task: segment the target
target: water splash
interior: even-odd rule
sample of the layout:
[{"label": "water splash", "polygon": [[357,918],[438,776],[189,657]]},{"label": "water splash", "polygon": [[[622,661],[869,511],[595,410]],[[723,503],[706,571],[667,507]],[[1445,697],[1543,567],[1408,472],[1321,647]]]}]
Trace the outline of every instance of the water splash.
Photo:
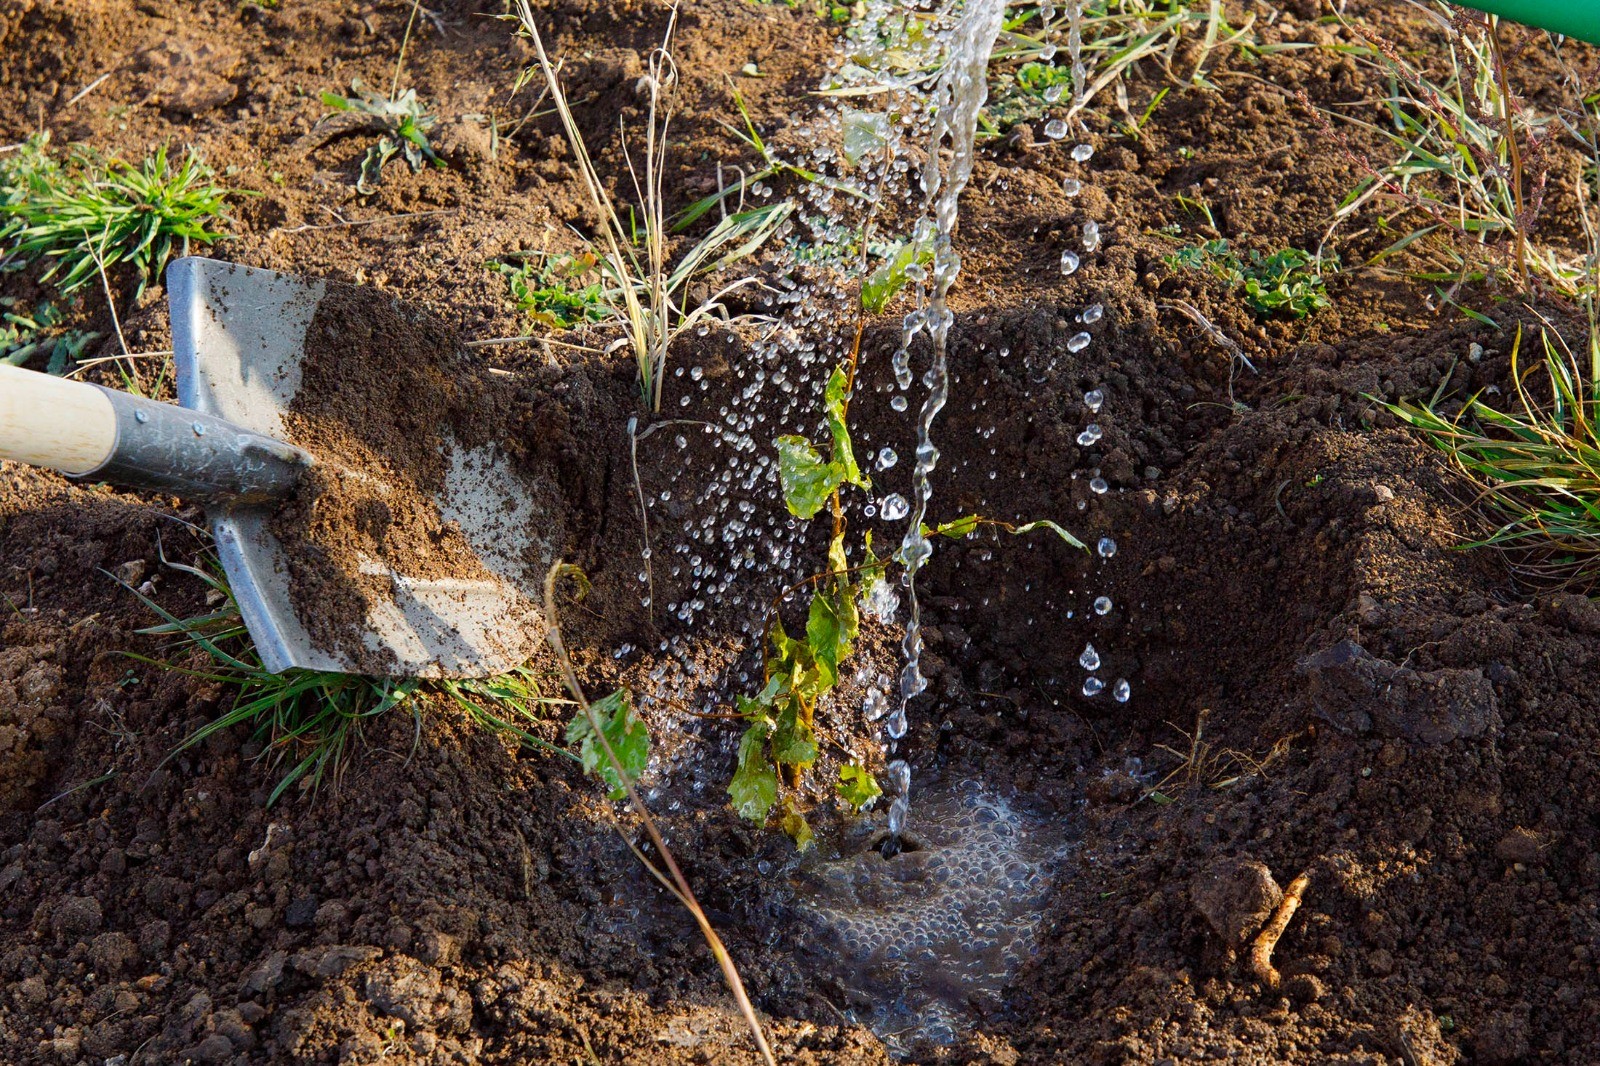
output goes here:
[{"label": "water splash", "polygon": [[[792,868],[793,900],[779,903],[785,917],[797,920],[796,945],[848,991],[848,1008],[860,1014],[897,1054],[921,1044],[949,1044],[982,1012],[995,1010],[1024,960],[1031,955],[1054,874],[1069,850],[1060,820],[1035,817],[1004,798],[969,784],[953,788],[931,787],[918,804],[926,814],[909,834],[904,849],[886,858],[880,846],[887,827],[882,816],[864,819],[833,848],[819,847]],[[899,763],[891,765],[891,774],[909,774]]]},{"label": "water splash", "polygon": [[[946,298],[960,271],[961,259],[953,244],[958,218],[959,198],[972,174],[979,113],[988,96],[988,64],[1004,20],[1005,0],[970,0],[951,34],[949,50],[933,99],[937,106],[921,186],[931,215],[933,254],[933,285],[919,322],[932,343],[931,387],[918,419],[913,482],[914,496],[909,527],[900,545],[910,612],[901,648],[905,659],[900,681],[901,708],[928,687],[920,665],[923,646],[915,576],[932,554],[932,545],[922,529],[931,493],[930,478],[940,455],[931,438],[932,424],[949,397],[948,339],[953,317]],[[908,790],[894,800],[902,826],[910,803]],[[950,155],[948,165],[941,165],[941,146],[948,140]],[[927,212],[916,228],[926,233],[930,226]]]}]

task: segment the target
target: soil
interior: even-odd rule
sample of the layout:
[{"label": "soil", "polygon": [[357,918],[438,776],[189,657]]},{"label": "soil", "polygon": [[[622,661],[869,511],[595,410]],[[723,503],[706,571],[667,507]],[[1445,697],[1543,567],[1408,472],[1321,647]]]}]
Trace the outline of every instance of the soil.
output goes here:
[{"label": "soil", "polygon": [[[1481,531],[1468,486],[1376,402],[1510,389],[1512,338],[1548,321],[1581,339],[1580,315],[1560,300],[1469,285],[1454,295],[1500,327],[1425,305],[1434,290],[1362,265],[1395,238],[1362,215],[1331,239],[1348,268],[1329,278],[1332,307],[1303,321],[1257,318],[1217,280],[1164,267],[1168,224],[1250,248],[1317,247],[1335,207],[1387,148],[1355,125],[1333,130],[1316,109],[1371,105],[1375,76],[1341,49],[1367,32],[1425,51],[1441,30],[1405,6],[1347,3],[1348,28],[1302,0],[1256,11],[1263,40],[1323,46],[1224,58],[1206,86],[1179,84],[1131,138],[1101,108],[1087,174],[1025,128],[985,146],[963,207],[951,404],[939,421],[938,513],[1056,521],[1120,549],[1104,562],[1043,535],[943,542],[921,578],[930,691],[910,718],[916,788],[982,787],[1014,798],[1066,841],[1030,954],[1002,993],[975,997],[955,1044],[910,1049],[917,1062],[1589,1063],[1600,1059],[1600,695],[1582,681],[1600,658],[1600,607],[1581,594],[1524,587],[1497,554],[1460,548]],[[282,770],[247,726],[178,746],[232,704],[226,686],[148,662],[177,654],[134,589],[181,618],[215,607],[189,565],[207,550],[196,508],[3,464],[0,476],[0,1057],[9,1062],[755,1062],[752,1048],[693,926],[640,868],[612,825],[616,813],[572,761],[485,730],[453,700],[423,695],[367,723],[341,780],[265,803]],[[670,550],[709,513],[688,488],[716,478],[734,446],[717,434],[668,425],[637,440],[638,489],[626,423],[640,412],[631,362],[547,345],[460,349],[456,341],[525,331],[486,260],[532,248],[574,248],[589,209],[552,119],[509,89],[528,56],[486,4],[450,1],[415,25],[405,79],[437,107],[443,169],[389,165],[373,197],[354,194],[366,134],[315,134],[320,91],[389,83],[410,4],[19,0],[0,13],[0,142],[35,130],[136,156],[158,142],[193,143],[241,189],[223,258],[374,286],[414,307],[355,350],[370,368],[309,389],[296,430],[348,463],[376,465],[419,503],[387,514],[338,484],[283,521],[307,533],[303,577],[338,640],[362,593],[319,562],[359,548],[453,569],[452,534],[430,509],[441,429],[505,447],[516,468],[548,479],[546,554],[583,565],[594,591],[561,619],[587,683],[632,688],[657,744],[646,794],[741,971],[785,1063],[886,1063],[857,974],[841,976],[800,930],[788,839],[740,824],[722,801],[736,732],[712,714],[752,667],[731,598],[687,628],[665,609],[695,587]],[[672,188],[687,199],[715,188],[716,164],[750,160],[724,127],[732,76],[769,143],[782,146],[835,53],[834,32],[809,9],[708,0],[682,9]],[[547,13],[572,95],[606,172],[620,172],[614,131],[642,120],[633,87],[665,22],[646,4],[564,0]],[[742,389],[749,339],[722,329],[684,339],[663,409],[709,420]],[[881,758],[857,709],[874,673],[894,673],[897,631],[874,623],[826,727],[816,798],[842,758]],[[859,454],[912,451],[908,420],[890,409],[894,322],[869,330],[853,412]],[[1278,988],[1250,967],[1250,943],[1292,878],[1311,881],[1273,956]],[[135,351],[170,347],[160,288],[118,310]],[[1091,639],[1132,699],[1083,698],[1078,655]],[[1530,100],[1555,99],[1560,74],[1515,34]],[[1057,259],[1087,217],[1099,220],[1104,243],[1067,279]],[[640,605],[640,491],[658,544],[650,610]],[[1259,372],[1241,369],[1176,306],[1184,302],[1239,342]],[[1577,230],[1556,166],[1543,212],[1556,242]],[[1104,390],[1100,441],[1079,446],[1090,388]],[[1086,351],[1066,347],[1090,303],[1106,313]],[[87,327],[113,333],[97,292],[74,312]],[[1166,81],[1154,70],[1130,87],[1134,116]],[[879,491],[909,491],[905,458],[876,477]],[[562,707],[527,728],[560,743]],[[4,274],[0,292],[31,296],[27,275]],[[1060,192],[1069,171],[1089,179],[1076,200]],[[1209,226],[1175,199],[1209,202]],[[739,595],[782,584],[776,567]]]}]

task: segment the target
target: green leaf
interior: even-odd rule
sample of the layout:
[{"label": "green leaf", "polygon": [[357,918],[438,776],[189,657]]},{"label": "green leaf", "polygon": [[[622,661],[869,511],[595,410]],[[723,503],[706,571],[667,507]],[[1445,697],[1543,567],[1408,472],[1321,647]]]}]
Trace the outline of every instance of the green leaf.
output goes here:
[{"label": "green leaf", "polygon": [[736,770],[727,789],[737,814],[759,825],[764,824],[777,799],[778,782],[775,767],[764,757],[765,740],[772,731],[771,721],[764,716],[747,728],[740,741]]},{"label": "green leaf", "polygon": [[914,264],[925,264],[932,261],[932,247],[912,241],[907,241],[896,248],[886,261],[863,280],[861,290],[861,303],[865,311],[875,314],[883,311],[889,300],[911,280],[907,269]]},{"label": "green leaf", "polygon": [[849,584],[845,583],[842,587],[820,589],[813,595],[807,619],[807,641],[813,658],[821,674],[821,686],[825,691],[837,685],[839,664],[849,656],[859,631],[859,615],[854,596],[850,594]]},{"label": "green leaf", "polygon": [[818,513],[845,477],[845,471],[835,463],[825,462],[815,448],[803,437],[790,435],[777,438],[775,442],[779,455],[779,473],[786,504],[791,513],[802,519],[810,519]]},{"label": "green leaf", "polygon": [[1087,551],[1087,546],[1072,534],[1053,521],[1047,520],[1038,520],[1018,527],[1014,530],[1015,535],[1022,535],[1038,529],[1046,529],[1054,533],[1072,547]]},{"label": "green leaf", "polygon": [[342,96],[325,90],[321,95],[321,102],[326,106],[338,111],[347,111],[352,110],[353,106],[349,100]]},{"label": "green leaf", "polygon": [[847,108],[843,110],[844,132],[842,148],[846,159],[851,167],[858,165],[862,157],[885,146],[891,131],[890,116],[884,112],[869,112]]},{"label": "green leaf", "polygon": [[[586,772],[599,776],[608,786],[611,799],[620,799],[626,794],[625,783],[636,782],[648,763],[649,737],[646,725],[632,712],[628,690],[620,689],[591,704],[587,712],[580,710],[569,725],[567,733],[568,744],[578,747],[579,759]],[[618,775],[617,768],[608,757],[595,729],[596,721],[627,778]]]},{"label": "green leaf", "polygon": [[786,798],[783,805],[783,811],[780,824],[783,831],[791,837],[799,851],[804,852],[815,845],[815,836],[807,821],[792,798]]},{"label": "green leaf", "polygon": [[828,426],[832,442],[832,464],[841,470],[841,481],[866,489],[870,489],[870,480],[865,477],[859,468],[853,452],[853,447],[845,417],[846,411],[846,374],[843,366],[836,366],[825,386],[825,407]]},{"label": "green leaf", "polygon": [[938,535],[954,539],[964,538],[975,530],[982,520],[979,515],[973,514],[948,521],[931,528],[926,525],[922,526],[923,536]]},{"label": "green leaf", "polygon": [[773,756],[775,762],[805,770],[817,760],[819,751],[813,728],[800,717],[801,703],[799,699],[792,696],[783,702],[772,738]]},{"label": "green leaf", "polygon": [[840,779],[836,787],[838,795],[856,811],[860,811],[871,805],[883,792],[871,773],[861,765],[849,764],[840,768]]}]

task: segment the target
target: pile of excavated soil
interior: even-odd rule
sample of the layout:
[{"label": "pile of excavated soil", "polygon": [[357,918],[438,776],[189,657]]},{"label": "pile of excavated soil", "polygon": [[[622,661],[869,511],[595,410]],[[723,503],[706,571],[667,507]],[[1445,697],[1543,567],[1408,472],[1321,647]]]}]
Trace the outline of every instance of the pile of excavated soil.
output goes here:
[{"label": "pile of excavated soil", "polygon": [[[1213,279],[1168,270],[1166,226],[1211,236],[1181,202],[1204,196],[1220,236],[1259,250],[1317,247],[1332,209],[1389,147],[1352,125],[1333,138],[1312,109],[1363,108],[1378,88],[1348,53],[1362,38],[1300,0],[1255,14],[1265,40],[1318,46],[1212,60],[1211,88],[1176,86],[1131,139],[1100,115],[1084,194],[1066,199],[1062,147],[1020,135],[985,145],[963,208],[952,402],[939,421],[938,514],[1053,520],[1121,547],[1104,563],[1046,537],[945,541],[921,577],[929,683],[907,740],[917,782],[1015,795],[1074,843],[1010,987],[972,1004],[956,1046],[915,1051],[919,1062],[1589,1063],[1600,1059],[1600,694],[1584,682],[1600,657],[1600,610],[1587,598],[1520,587],[1497,555],[1465,550],[1471,491],[1373,401],[1511,391],[1511,338],[1534,314],[1470,286],[1457,294],[1501,327],[1427,310],[1414,283],[1354,266],[1395,239],[1375,226],[1334,240],[1349,269],[1328,279],[1333,307],[1302,322],[1257,318]],[[696,932],[616,837],[609,810],[573,762],[484,733],[458,706],[428,697],[368,724],[341,780],[264,805],[282,771],[244,726],[172,755],[184,737],[231,705],[227,687],[124,655],[172,655],[150,612],[107,571],[184,616],[208,609],[204,584],[161,563],[202,557],[194,509],[0,465],[0,1060],[29,1064],[196,1062],[755,1062]],[[344,552],[391,552],[454,568],[453,536],[423,504],[441,472],[427,445],[443,427],[497,441],[520,471],[547,471],[564,511],[551,548],[586,568],[595,591],[564,618],[588,683],[631,685],[664,755],[646,782],[787,1063],[885,1063],[885,1045],[840,1012],[859,1003],[861,960],[838,975],[776,931],[794,906],[787,839],[740,824],[722,802],[736,727],[719,721],[704,679],[749,667],[723,624],[684,633],[665,611],[640,606],[639,506],[625,421],[640,412],[628,360],[491,347],[459,355],[456,339],[523,333],[486,258],[569,244],[586,199],[552,120],[506,94],[525,58],[487,4],[450,0],[415,28],[405,79],[438,108],[444,167],[413,175],[393,161],[370,199],[350,191],[368,143],[348,135],[290,150],[320,117],[319,91],[388,83],[410,5],[22,0],[0,18],[0,144],[37,127],[135,157],[157,142],[194,142],[231,182],[252,189],[220,254],[254,265],[371,283],[442,318],[342,337],[366,371],[312,383],[295,432],[385,471],[414,504],[398,511],[335,483],[290,522],[325,556],[300,561],[337,628],[364,592],[324,566]],[[726,129],[729,75],[773,145],[835,52],[830,30],[808,10],[713,0],[683,8],[672,187],[685,201],[716,187],[716,164],[749,159]],[[552,39],[604,168],[620,167],[614,131],[642,119],[633,86],[664,17],[652,8],[578,1],[551,9]],[[714,435],[666,429],[639,441],[639,480],[663,543],[700,512],[662,493],[683,470],[710,476],[727,457]],[[708,420],[739,393],[744,346],[720,330],[674,354],[706,377],[669,378],[666,410]],[[911,453],[910,425],[890,407],[891,322],[865,345],[857,447]],[[1270,989],[1248,967],[1249,943],[1278,892],[1304,871],[1310,887],[1273,956],[1282,984]],[[1349,3],[1345,16],[1411,50],[1437,47],[1438,27],[1403,7]],[[1082,697],[1077,657],[1088,640],[1134,691],[1128,704]],[[859,737],[862,681],[850,675],[823,745],[833,759]],[[170,348],[156,288],[122,316],[136,349]],[[1181,299],[1239,340],[1261,373],[1239,370],[1172,305]],[[1086,218],[1101,222],[1102,247],[1064,280],[1056,259]],[[1530,101],[1553,95],[1560,77],[1528,47],[1517,69]],[[487,418],[473,418],[488,366],[513,369]],[[1105,391],[1100,441],[1079,446],[1089,388]],[[1106,311],[1087,351],[1066,347],[1089,303]],[[655,567],[657,605],[682,599],[689,579]],[[872,632],[872,668],[893,670],[892,631]],[[1129,87],[1135,114],[1165,82],[1154,72]],[[879,491],[907,491],[906,461],[879,476]],[[1544,297],[1533,308],[1565,327],[1573,309]],[[77,312],[109,337],[110,318],[91,300]],[[556,743],[564,708],[529,728]],[[498,142],[470,117],[495,111]]]}]

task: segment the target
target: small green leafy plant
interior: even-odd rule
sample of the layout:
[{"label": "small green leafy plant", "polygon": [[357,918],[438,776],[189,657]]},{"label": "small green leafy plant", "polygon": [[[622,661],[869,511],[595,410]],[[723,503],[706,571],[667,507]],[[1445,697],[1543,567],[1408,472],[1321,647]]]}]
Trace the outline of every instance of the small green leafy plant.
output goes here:
[{"label": "small green leafy plant", "polygon": [[489,266],[506,278],[513,300],[519,309],[534,322],[556,329],[567,329],[604,321],[612,315],[597,270],[598,259],[591,251],[575,255],[541,254],[521,262],[494,262]]},{"label": "small green leafy plant", "polygon": [[1043,96],[1058,86],[1070,89],[1072,77],[1069,68],[1031,60],[1018,69],[1015,76],[1018,85],[1029,93]]},{"label": "small green leafy plant", "polygon": [[[784,795],[783,784],[796,791],[820,755],[815,723],[818,707],[838,687],[844,662],[853,654],[860,633],[862,605],[869,603],[894,559],[877,556],[869,534],[863,538],[862,562],[851,564],[846,547],[846,525],[840,493],[849,486],[868,491],[873,486],[855,457],[848,419],[866,317],[879,311],[926,261],[920,243],[910,240],[894,246],[876,271],[862,273],[855,339],[845,362],[835,367],[823,387],[825,441],[820,444],[800,435],[776,437],[779,478],[787,510],[798,519],[810,520],[827,508],[833,521],[825,569],[778,595],[763,640],[764,682],[757,694],[736,698],[737,714],[745,723],[728,792],[737,814],[763,825],[777,808],[781,825],[802,850],[814,839],[795,792]],[[987,524],[1017,535],[1047,528],[1081,551],[1083,543],[1053,522],[1037,521],[1020,526],[970,515],[933,527],[923,526],[923,533],[962,539]],[[844,764],[834,792],[857,812],[870,806],[883,792],[865,765]],[[790,635],[778,614],[784,600],[808,587],[810,591],[804,633]]]},{"label": "small green leafy plant", "polygon": [[[624,798],[628,785],[638,780],[648,764],[649,748],[648,729],[632,710],[630,693],[625,689],[619,689],[600,699],[591,702],[586,713],[581,711],[571,720],[567,734],[568,743],[578,751],[578,758],[587,773],[599,777],[608,787],[608,795],[614,800]],[[605,744],[609,744],[615,763],[606,755]]]},{"label": "small green leafy plant", "polygon": [[14,297],[0,296],[0,363],[16,366],[24,365],[36,355],[47,355],[46,371],[53,374],[62,374],[100,334],[94,332],[63,327],[63,314],[58,304],[43,300],[28,310],[21,310],[23,305]]},{"label": "small green leafy plant", "polygon": [[337,112],[363,115],[378,134],[377,140],[368,150],[362,162],[356,188],[363,195],[370,195],[379,183],[384,165],[396,155],[402,155],[415,174],[428,164],[443,168],[446,164],[435,153],[427,136],[437,123],[437,116],[429,112],[413,88],[391,97],[367,88],[358,80],[353,80],[351,97],[325,91],[321,97],[323,104]]},{"label": "small green leafy plant", "polygon": [[[1169,267],[1204,271],[1227,282],[1230,288],[1242,288],[1245,302],[1257,315],[1266,316],[1282,313],[1301,319],[1331,305],[1322,274],[1311,254],[1289,247],[1265,256],[1252,249],[1247,260],[1239,258],[1225,239],[1214,239],[1199,245],[1186,245],[1164,258]],[[1336,270],[1337,263],[1330,260]]]},{"label": "small green leafy plant", "polygon": [[49,157],[42,137],[29,142],[15,159],[0,166],[0,261],[20,266],[38,262],[49,264],[41,279],[52,282],[63,295],[71,293],[96,277],[102,265],[108,271],[125,262],[134,269],[140,294],[175,254],[188,254],[192,244],[211,244],[226,235],[211,224],[226,217],[226,198],[233,193],[214,184],[214,171],[191,150],[178,163],[171,160],[164,145],[137,165],[103,157],[83,145],[74,148],[63,163]]}]

